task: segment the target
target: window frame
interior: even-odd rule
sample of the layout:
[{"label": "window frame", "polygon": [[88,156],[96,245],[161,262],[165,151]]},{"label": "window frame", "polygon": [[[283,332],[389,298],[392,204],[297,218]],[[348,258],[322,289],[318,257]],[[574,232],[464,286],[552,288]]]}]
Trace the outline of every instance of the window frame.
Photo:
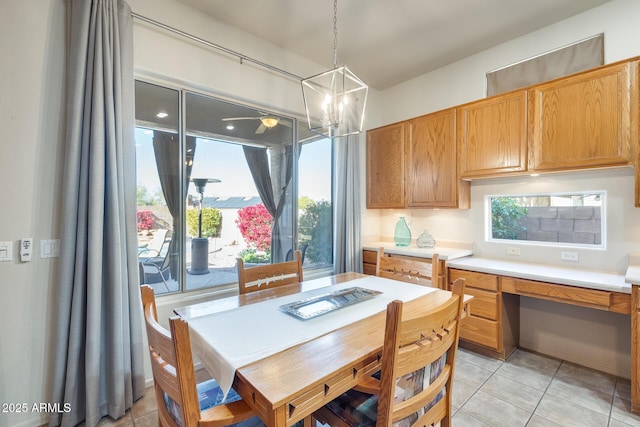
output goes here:
[{"label": "window frame", "polygon": [[[178,137],[180,142],[179,159],[180,163],[184,165],[187,133],[186,124],[186,100],[187,94],[199,95],[234,104],[261,112],[266,111],[275,115],[290,118],[292,122],[292,142],[295,161],[293,167],[292,188],[292,218],[293,248],[297,249],[299,242],[298,218],[299,214],[298,200],[299,174],[298,155],[304,142],[298,130],[300,125],[304,125],[305,119],[302,115],[294,115],[271,106],[259,105],[248,102],[243,99],[235,99],[213,91],[205,90],[182,83],[177,83],[142,75],[136,75],[134,80],[160,87],[177,91],[179,100]],[[222,292],[236,286],[232,283],[194,289],[189,289],[187,285],[187,257],[185,246],[187,242],[186,229],[186,202],[181,205],[179,212],[179,221],[182,231],[178,240],[179,256],[178,290],[160,293],[156,297],[174,295],[193,294],[199,291],[208,293],[222,291]],[[163,130],[160,126],[154,127],[147,122],[139,122],[134,118],[134,127],[155,130]],[[333,184],[334,162],[332,154],[329,174]],[[333,259],[330,267],[325,266],[310,270],[326,271],[333,270]],[[186,200],[188,190],[180,187],[181,199]],[[183,166],[179,173],[179,181],[184,180],[185,171]],[[329,200],[333,207],[333,190]],[[331,220],[332,228],[334,219],[332,214]],[[230,139],[230,143],[239,143]],[[331,149],[333,154],[333,143],[331,143]]]},{"label": "window frame", "polygon": [[[491,243],[513,245],[515,244],[529,246],[579,249],[598,250],[603,251],[607,249],[607,190],[582,190],[580,191],[546,192],[526,193],[500,194],[490,194],[484,195],[484,242]],[[543,197],[579,196],[580,195],[598,195],[601,197],[600,214],[600,222],[601,236],[599,244],[594,244],[563,242],[558,242],[531,240],[507,239],[493,238],[492,204],[491,201],[495,198]]]}]

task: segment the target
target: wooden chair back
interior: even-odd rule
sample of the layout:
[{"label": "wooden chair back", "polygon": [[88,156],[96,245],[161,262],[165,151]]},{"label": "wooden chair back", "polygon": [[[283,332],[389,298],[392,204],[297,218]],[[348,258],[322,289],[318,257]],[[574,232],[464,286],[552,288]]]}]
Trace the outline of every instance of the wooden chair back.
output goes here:
[{"label": "wooden chair back", "polygon": [[[408,313],[415,313],[415,307],[426,306],[429,296],[424,297],[405,303],[394,301],[388,304],[382,360],[380,390],[378,409],[377,426],[387,426],[411,416],[418,419],[411,419],[410,425],[427,426],[439,423],[443,427],[451,426],[452,385],[459,334],[460,322],[463,310],[464,279],[458,279],[452,285],[452,295],[444,303],[415,315],[405,315],[405,306],[414,305]],[[418,393],[401,402],[394,402],[398,378],[416,378],[409,375],[424,367],[425,387]],[[427,410],[422,409],[430,405],[439,395],[440,399]],[[430,381],[425,379],[430,374]]]},{"label": "wooden chair back", "polygon": [[440,287],[439,278],[440,273],[439,268],[439,259],[438,254],[434,254],[430,262],[424,262],[394,257],[389,257],[384,255],[384,248],[380,247],[377,255],[376,272],[376,276],[388,278],[405,282],[439,288]]},{"label": "wooden chair back", "polygon": [[165,394],[179,406],[179,417],[182,421],[182,427],[196,427],[205,420],[210,427],[223,426],[243,421],[255,415],[251,409],[241,400],[212,407],[201,413],[196,383],[194,367],[190,341],[188,322],[177,316],[169,318],[170,332],[160,325],[157,321],[157,312],[153,288],[147,285],[142,285],[141,290],[144,314],[158,410],[159,425],[169,427],[180,427],[172,416],[165,402]]},{"label": "wooden chair back", "polygon": [[298,249],[295,253],[295,259],[291,261],[287,261],[273,264],[268,264],[247,268],[245,268],[242,258],[237,258],[237,264],[239,287],[239,293],[243,294],[284,285],[296,283],[303,281],[302,263],[302,254]]}]

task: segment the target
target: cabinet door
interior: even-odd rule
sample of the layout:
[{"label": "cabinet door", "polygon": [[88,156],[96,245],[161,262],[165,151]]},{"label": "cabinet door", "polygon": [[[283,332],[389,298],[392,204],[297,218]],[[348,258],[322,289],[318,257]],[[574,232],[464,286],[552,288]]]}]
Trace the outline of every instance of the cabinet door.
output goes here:
[{"label": "cabinet door", "polygon": [[531,163],[531,167],[538,170],[553,170],[572,169],[625,164],[629,162],[631,139],[631,101],[630,91],[633,86],[631,80],[633,63],[622,63],[533,87],[529,94],[530,116],[530,145],[533,149]]},{"label": "cabinet door", "polygon": [[468,208],[469,202],[468,182],[458,183],[456,164],[455,108],[440,112],[427,115],[411,120],[407,124],[406,134],[407,140],[406,150],[407,182],[406,187],[407,207],[419,207]]},{"label": "cabinet door", "polygon": [[405,165],[404,161],[405,139],[404,123],[399,123],[367,131],[366,174],[366,186],[367,208],[405,208]]},{"label": "cabinet door", "polygon": [[464,178],[470,178],[502,175],[506,173],[527,171],[527,115],[526,91],[516,91],[458,107],[458,141],[460,176]]}]

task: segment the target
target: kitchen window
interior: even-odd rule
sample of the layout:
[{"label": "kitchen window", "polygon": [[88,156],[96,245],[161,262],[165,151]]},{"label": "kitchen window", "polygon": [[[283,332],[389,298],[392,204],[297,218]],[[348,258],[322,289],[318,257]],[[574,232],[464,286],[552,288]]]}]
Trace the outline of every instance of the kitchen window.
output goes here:
[{"label": "kitchen window", "polygon": [[555,193],[509,195],[485,195],[486,225],[486,240],[493,242],[515,242],[526,244],[606,249],[606,217],[606,191],[589,191],[587,192]]}]

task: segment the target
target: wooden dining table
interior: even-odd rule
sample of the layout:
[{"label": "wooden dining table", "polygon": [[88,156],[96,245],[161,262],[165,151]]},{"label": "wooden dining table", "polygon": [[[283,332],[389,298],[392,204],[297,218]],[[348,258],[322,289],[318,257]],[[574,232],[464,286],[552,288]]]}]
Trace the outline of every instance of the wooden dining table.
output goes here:
[{"label": "wooden dining table", "polygon": [[[380,369],[380,363],[385,325],[385,309],[372,315],[250,363],[236,368],[232,386],[269,427],[289,426],[309,416],[316,410],[340,395]],[[188,320],[214,313],[223,314],[247,305],[327,287],[331,287],[368,276],[351,272],[260,291],[206,302],[176,309],[176,313]],[[422,308],[427,310],[440,304],[450,297],[450,292],[434,288]],[[465,295],[465,307],[472,298]],[[195,356],[204,357],[208,355],[200,354],[194,349]],[[247,335],[246,339],[250,346],[252,337]]]}]

